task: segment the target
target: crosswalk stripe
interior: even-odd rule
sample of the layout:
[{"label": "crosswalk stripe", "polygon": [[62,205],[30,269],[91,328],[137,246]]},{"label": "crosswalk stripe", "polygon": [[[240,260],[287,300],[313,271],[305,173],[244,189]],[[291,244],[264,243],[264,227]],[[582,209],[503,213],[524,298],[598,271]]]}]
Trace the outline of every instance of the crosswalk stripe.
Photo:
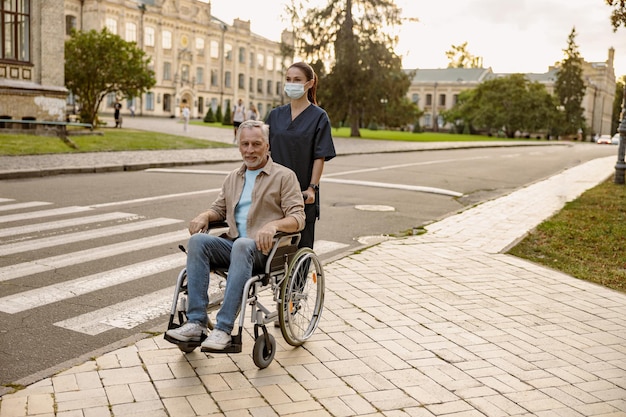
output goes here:
[{"label": "crosswalk stripe", "polygon": [[6,281],[43,272],[50,271],[69,266],[101,259],[125,253],[130,253],[137,250],[141,250],[175,242],[180,242],[188,239],[190,233],[186,230],[181,230],[167,233],[99,247],[64,254],[60,255],[8,266],[0,268],[0,282]]},{"label": "crosswalk stripe", "polygon": [[53,203],[47,202],[42,202],[34,201],[32,202],[18,203],[7,205],[0,205],[0,211],[5,211],[22,209],[27,208],[38,207],[47,205],[51,205]]},{"label": "crosswalk stripe", "polygon": [[13,236],[23,234],[39,232],[52,230],[75,226],[90,224],[92,223],[116,220],[127,218],[140,217],[134,214],[119,212],[112,212],[99,215],[90,216],[43,223],[31,224],[8,228],[0,230],[0,237]]},{"label": "crosswalk stripe", "polygon": [[172,269],[184,266],[187,260],[184,254],[178,253],[99,273],[31,290],[0,298],[0,311],[11,314],[17,313],[82,295],[109,287],[125,283]]},{"label": "crosswalk stripe", "polygon": [[0,203],[5,203],[15,201],[14,199],[6,198],[0,198]]},{"label": "crosswalk stripe", "polygon": [[160,317],[170,311],[173,292],[173,287],[158,291],[139,297],[122,302],[88,313],[65,320],[54,323],[56,326],[93,336],[115,328],[131,329],[149,320]]},{"label": "crosswalk stripe", "polygon": [[159,218],[117,226],[107,227],[91,231],[85,231],[67,234],[68,235],[57,236],[2,245],[0,247],[0,256],[4,256],[23,252],[66,244],[119,234],[127,233],[140,230],[158,227],[181,222],[181,220],[164,218]]},{"label": "crosswalk stripe", "polygon": [[60,208],[55,209],[43,210],[31,212],[0,216],[0,223],[4,223],[16,221],[28,220],[38,218],[48,217],[60,215],[73,214],[93,210],[93,208],[89,207],[73,206],[68,207]]}]

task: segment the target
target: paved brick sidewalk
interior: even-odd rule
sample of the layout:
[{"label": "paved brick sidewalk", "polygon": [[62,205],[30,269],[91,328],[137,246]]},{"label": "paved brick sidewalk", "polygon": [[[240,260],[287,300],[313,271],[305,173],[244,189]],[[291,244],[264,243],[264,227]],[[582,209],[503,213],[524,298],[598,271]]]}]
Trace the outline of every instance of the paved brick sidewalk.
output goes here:
[{"label": "paved brick sidewalk", "polygon": [[566,275],[501,253],[530,229],[589,188],[609,177],[613,171],[614,156],[591,161],[498,199],[477,206],[428,226],[426,234],[389,241],[326,265],[326,306],[319,330],[303,347],[294,349],[285,344],[277,331],[278,352],[273,363],[266,370],[258,370],[251,360],[252,339],[248,333],[242,353],[234,355],[207,355],[198,351],[185,355],[158,335],[96,358],[1,398],[0,417],[31,416],[101,417],[120,416],[276,416],[295,415],[318,416],[613,416],[626,416],[626,295]]}]

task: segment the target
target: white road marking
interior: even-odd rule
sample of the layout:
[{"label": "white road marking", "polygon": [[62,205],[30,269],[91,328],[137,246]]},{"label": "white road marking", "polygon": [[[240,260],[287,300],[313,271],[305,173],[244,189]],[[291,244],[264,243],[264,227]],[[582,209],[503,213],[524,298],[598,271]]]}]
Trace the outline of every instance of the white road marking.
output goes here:
[{"label": "white road marking", "polygon": [[115,328],[131,329],[149,320],[160,317],[170,312],[174,288],[172,287],[155,292],[119,303],[65,320],[54,323],[56,326],[93,336]]},{"label": "white road marking", "polygon": [[186,230],[172,232],[138,239],[84,250],[27,262],[15,264],[0,268],[0,282],[18,278],[82,263],[105,258],[121,254],[186,240],[188,239],[190,233]]},{"label": "white road marking", "polygon": [[128,224],[103,228],[91,231],[87,231],[72,233],[65,235],[32,240],[22,242],[0,245],[0,256],[4,256],[23,252],[77,242],[119,234],[127,233],[140,230],[158,227],[181,222],[181,220],[162,218],[157,218]]},{"label": "white road marking", "polygon": [[0,211],[4,211],[15,210],[34,207],[38,207],[47,205],[51,205],[53,203],[48,202],[44,202],[34,201],[33,202],[15,203],[16,204],[4,205],[0,205]]},{"label": "white road marking", "polygon": [[455,197],[460,197],[464,195],[458,192],[432,187],[416,186],[400,184],[394,184],[377,182],[352,180],[343,180],[332,178],[323,178],[321,182],[326,182],[342,184],[346,184],[362,186],[405,190],[410,191],[414,191],[437,194]]},{"label": "white road marking", "polygon": [[0,237],[13,236],[22,234],[33,233],[52,230],[75,226],[107,221],[116,220],[127,218],[138,218],[139,216],[135,214],[116,212],[105,213],[104,214],[63,220],[44,223],[32,224],[8,228],[0,230]]},{"label": "white road marking", "polygon": [[166,256],[103,272],[39,288],[0,298],[0,311],[11,314],[17,313],[64,300],[135,280],[175,268],[180,268],[186,264],[186,256],[180,253]]},{"label": "white road marking", "polygon": [[27,220],[38,218],[49,217],[53,216],[71,214],[94,210],[89,207],[71,206],[61,208],[22,213],[17,214],[0,216],[0,223]]},{"label": "white road marking", "polygon": [[176,173],[193,174],[216,175],[228,175],[231,171],[204,170],[194,169],[182,169],[160,168],[153,168],[151,169],[146,169],[145,172],[169,173]]},{"label": "white road marking", "polygon": [[14,199],[6,198],[0,198],[0,203],[5,203],[15,201]]},{"label": "white road marking", "polygon": [[170,199],[190,196],[211,193],[215,192],[219,192],[222,188],[217,188],[215,189],[210,189],[198,191],[182,193],[178,193],[158,196],[135,199],[115,202],[104,203],[92,205],[89,207],[94,208],[102,208],[120,205],[124,205],[141,203],[159,200]]}]

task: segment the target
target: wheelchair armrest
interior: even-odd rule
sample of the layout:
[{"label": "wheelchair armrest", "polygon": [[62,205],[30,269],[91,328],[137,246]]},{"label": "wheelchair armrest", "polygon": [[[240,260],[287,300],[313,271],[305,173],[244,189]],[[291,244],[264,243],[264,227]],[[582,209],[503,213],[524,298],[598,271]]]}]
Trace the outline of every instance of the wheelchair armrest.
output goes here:
[{"label": "wheelchair armrest", "polygon": [[227,222],[225,221],[219,221],[215,222],[210,222],[209,225],[208,230],[218,229],[223,228],[228,228],[229,226]]}]

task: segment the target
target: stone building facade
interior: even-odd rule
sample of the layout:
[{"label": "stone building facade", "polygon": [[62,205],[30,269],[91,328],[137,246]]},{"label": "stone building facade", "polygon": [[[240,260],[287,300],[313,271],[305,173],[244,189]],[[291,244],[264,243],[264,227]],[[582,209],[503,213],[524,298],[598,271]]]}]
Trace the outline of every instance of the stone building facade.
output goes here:
[{"label": "stone building facade", "polygon": [[[220,106],[223,113],[241,98],[246,105],[254,104],[262,117],[273,107],[281,103],[284,67],[290,64],[290,58],[281,54],[281,43],[269,40],[251,32],[250,22],[237,19],[230,25],[211,15],[211,4],[205,0],[65,0],[65,29],[68,36],[72,28],[85,31],[107,29],[127,41],[134,42],[151,58],[152,68],[155,72],[156,85],[141,97],[124,98],[122,113],[127,115],[132,105],[136,114],[147,116],[179,117],[182,106],[190,106],[191,117],[203,117],[210,107],[215,113]],[[111,112],[116,97],[112,94],[103,105],[100,111]],[[292,43],[289,32],[284,32],[282,42]]]},{"label": "stone building facade", "polygon": [[[0,119],[62,121],[65,117],[67,91],[64,86],[64,44],[65,34],[59,22],[63,21],[63,10],[64,0],[5,0],[0,3],[0,100]],[[7,23],[15,21],[14,25]]]},{"label": "stone building facade", "polygon": [[[420,120],[420,125],[428,130],[447,129],[441,116],[441,112],[452,108],[456,103],[460,92],[477,87],[482,82],[493,78],[505,76],[511,74],[494,73],[491,68],[447,68],[443,69],[417,69],[407,94],[409,99],[416,103],[424,113]],[[587,121],[587,132],[589,136],[616,133],[610,131],[612,112],[612,104],[615,96],[616,80],[613,64],[615,51],[610,47],[606,62],[583,62],[583,75],[586,85],[585,95],[583,100],[584,116]],[[546,73],[536,74],[525,74],[528,79],[544,84],[549,93],[553,93],[559,66],[550,66]],[[432,120],[437,120],[436,126]]]}]

